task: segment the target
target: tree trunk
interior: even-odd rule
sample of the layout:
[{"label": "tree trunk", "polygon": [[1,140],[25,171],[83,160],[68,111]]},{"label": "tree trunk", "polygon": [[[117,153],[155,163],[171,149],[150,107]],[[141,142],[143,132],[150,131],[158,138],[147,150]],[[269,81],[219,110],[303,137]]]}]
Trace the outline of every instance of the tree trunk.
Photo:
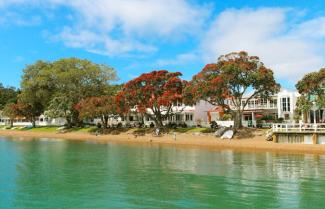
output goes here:
[{"label": "tree trunk", "polygon": [[240,111],[236,110],[238,111],[235,111],[233,115],[234,119],[234,129],[236,130],[242,128],[242,111],[239,110]]},{"label": "tree trunk", "polygon": [[10,119],[10,128],[14,127],[13,126],[14,119]]},{"label": "tree trunk", "polygon": [[32,127],[35,128],[36,126],[36,121],[34,117],[32,120]]},{"label": "tree trunk", "polygon": [[108,116],[104,115],[101,117],[102,124],[104,129],[107,129],[108,127]]},{"label": "tree trunk", "polygon": [[81,127],[82,123],[83,122],[79,120],[79,112],[75,111],[72,111],[72,119],[71,123],[72,125],[76,125],[77,127]]},{"label": "tree trunk", "polygon": [[302,115],[303,113],[303,122],[306,123],[307,123],[307,119],[308,115],[307,116],[307,111],[303,111]]},{"label": "tree trunk", "polygon": [[154,121],[157,128],[163,128],[163,123],[162,118],[160,114],[156,114]]},{"label": "tree trunk", "polygon": [[70,116],[66,116],[67,126],[68,128],[72,128],[71,117]]}]

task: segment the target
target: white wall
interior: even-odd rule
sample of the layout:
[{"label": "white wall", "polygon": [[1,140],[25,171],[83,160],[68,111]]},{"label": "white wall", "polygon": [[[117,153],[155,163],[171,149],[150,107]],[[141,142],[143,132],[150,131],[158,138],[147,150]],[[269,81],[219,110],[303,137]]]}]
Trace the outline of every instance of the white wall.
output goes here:
[{"label": "white wall", "polygon": [[[293,120],[294,115],[294,111],[296,107],[296,103],[298,98],[300,95],[298,92],[294,92],[286,90],[281,90],[277,95],[277,104],[278,114],[278,118],[285,118],[285,114],[289,114],[290,121],[291,120]],[[282,98],[290,98],[290,111],[282,111]]]}]

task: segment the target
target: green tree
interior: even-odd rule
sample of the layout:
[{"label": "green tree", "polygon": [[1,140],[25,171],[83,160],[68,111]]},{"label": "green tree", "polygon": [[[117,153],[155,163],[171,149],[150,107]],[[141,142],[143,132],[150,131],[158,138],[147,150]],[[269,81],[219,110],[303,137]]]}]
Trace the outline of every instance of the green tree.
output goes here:
[{"label": "green tree", "polygon": [[[222,106],[223,108],[231,113],[234,119],[234,123],[235,129],[242,127],[242,114],[244,109],[250,100],[255,97],[268,98],[269,96],[278,92],[280,88],[279,84],[277,84],[274,78],[272,70],[265,67],[258,57],[254,56],[250,56],[245,52],[234,52],[232,53],[220,56],[217,63],[209,64],[205,66],[201,72],[194,76],[185,89],[184,94],[184,100],[188,103],[194,103],[200,100],[204,100],[214,105]],[[243,99],[248,91],[253,91],[245,101]],[[226,102],[231,100],[231,106]]]},{"label": "green tree", "polygon": [[96,64],[86,60],[74,58],[69,58],[65,59],[61,59],[52,63],[53,67],[51,71],[55,76],[53,82],[55,91],[54,91],[51,104],[56,104],[61,102],[60,106],[50,105],[48,110],[55,109],[52,113],[59,113],[52,116],[62,117],[62,113],[66,114],[66,118],[69,126],[76,125],[80,125],[79,114],[78,110],[74,106],[82,100],[88,97],[99,96],[111,94],[110,82],[116,80],[116,73],[114,69],[105,65]]},{"label": "green tree", "polygon": [[29,65],[23,70],[23,74],[21,84],[21,92],[18,97],[18,103],[23,104],[24,107],[29,108],[22,111],[25,117],[30,119],[35,127],[35,122],[38,116],[40,116],[48,105],[55,90],[54,81],[56,75],[51,72],[52,66],[51,62],[37,61],[35,64]]},{"label": "green tree", "polygon": [[4,87],[2,83],[0,83],[0,109],[2,109],[4,108],[6,104],[12,103],[16,103],[17,101],[17,97],[20,91],[13,87]]},{"label": "green tree", "polygon": [[310,100],[309,101],[305,95],[301,95],[297,100],[296,105],[295,114],[297,117],[298,120],[298,115],[303,115],[304,122],[306,123],[307,121],[307,113],[311,110],[312,106],[312,102]]},{"label": "green tree", "polygon": [[114,69],[105,65],[99,65],[87,60],[74,58],[66,58],[51,62],[39,61],[32,65],[27,66],[24,71],[21,84],[22,90],[18,100],[21,103],[32,108],[27,112],[29,116],[34,115],[30,118],[35,118],[41,114],[46,110],[48,115],[55,117],[65,117],[69,126],[76,125],[80,125],[79,117],[79,113],[74,107],[78,102],[87,97],[104,95],[109,94],[117,87],[111,87],[109,82],[116,80],[116,73]]},{"label": "green tree", "polygon": [[59,96],[55,97],[50,101],[46,111],[44,113],[47,117],[54,118],[65,118],[67,122],[67,123],[70,127],[72,123],[72,115],[71,108],[74,104],[70,101],[70,99],[65,96]]},{"label": "green tree", "polygon": [[324,108],[325,106],[325,68],[321,68],[318,72],[312,72],[305,75],[302,79],[297,82],[296,87],[299,93],[303,95],[308,101],[314,100],[319,108]]}]

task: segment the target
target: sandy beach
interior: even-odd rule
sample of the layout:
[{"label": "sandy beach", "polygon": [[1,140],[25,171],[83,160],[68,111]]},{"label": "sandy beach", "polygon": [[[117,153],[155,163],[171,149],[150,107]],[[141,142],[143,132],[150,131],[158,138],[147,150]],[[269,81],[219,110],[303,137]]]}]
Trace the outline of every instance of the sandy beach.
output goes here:
[{"label": "sandy beach", "polygon": [[237,138],[230,140],[221,139],[212,135],[188,133],[178,133],[175,140],[172,134],[165,135],[161,137],[155,137],[149,134],[142,136],[134,137],[133,133],[124,133],[117,135],[98,135],[98,136],[88,133],[80,133],[76,132],[66,133],[30,132],[32,131],[4,130],[0,130],[0,136],[6,136],[13,137],[13,139],[18,138],[21,140],[30,140],[40,138],[45,138],[62,139],[82,141],[92,141],[98,143],[113,143],[150,145],[150,144],[174,146],[191,147],[209,149],[230,149],[255,152],[263,152],[267,151],[287,153],[302,153],[321,154],[325,154],[325,145],[290,144],[280,144],[266,141],[265,136],[263,131],[255,131],[252,137],[239,139]]}]

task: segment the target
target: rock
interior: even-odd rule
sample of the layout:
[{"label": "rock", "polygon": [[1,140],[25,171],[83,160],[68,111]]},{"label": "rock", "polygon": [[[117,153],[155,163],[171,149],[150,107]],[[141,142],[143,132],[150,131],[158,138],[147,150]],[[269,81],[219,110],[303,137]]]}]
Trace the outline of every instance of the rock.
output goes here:
[{"label": "rock", "polygon": [[234,135],[234,131],[232,130],[227,130],[221,137],[221,139],[232,139],[233,135]]}]

